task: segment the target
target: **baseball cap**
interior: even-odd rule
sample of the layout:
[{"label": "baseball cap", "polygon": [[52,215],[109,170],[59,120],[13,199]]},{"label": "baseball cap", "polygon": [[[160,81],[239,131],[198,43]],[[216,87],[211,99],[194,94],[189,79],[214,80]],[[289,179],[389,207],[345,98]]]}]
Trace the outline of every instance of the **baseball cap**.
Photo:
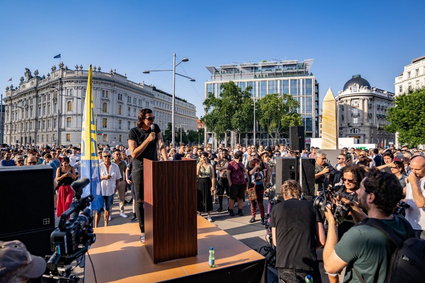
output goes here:
[{"label": "baseball cap", "polygon": [[4,283],[8,282],[13,278],[17,277],[28,278],[37,278],[41,276],[44,272],[46,268],[46,261],[42,257],[31,255],[27,250],[24,244],[17,240],[5,242],[0,241],[0,283]]}]

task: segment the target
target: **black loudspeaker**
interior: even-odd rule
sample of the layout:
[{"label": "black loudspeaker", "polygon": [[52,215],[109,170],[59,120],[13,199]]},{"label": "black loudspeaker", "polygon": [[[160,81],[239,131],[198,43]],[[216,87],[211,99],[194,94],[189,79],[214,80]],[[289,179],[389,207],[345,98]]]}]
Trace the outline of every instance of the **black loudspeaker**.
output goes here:
[{"label": "black loudspeaker", "polygon": [[43,256],[51,254],[50,247],[50,234],[54,229],[55,224],[54,211],[54,194],[53,179],[54,175],[53,168],[48,165],[37,165],[39,166],[7,167],[0,167],[0,217],[1,221],[0,230],[0,240],[6,241],[11,240],[18,240],[22,241],[30,252],[36,255]]},{"label": "black loudspeaker", "polygon": [[285,181],[290,179],[299,181],[299,161],[298,163],[299,158],[293,157],[284,157],[282,158],[276,158],[276,187],[277,191],[280,191],[280,187],[283,183]]},{"label": "black loudspeaker", "polygon": [[290,135],[290,140],[291,150],[297,150],[301,152],[305,147],[304,127],[302,126],[298,126],[296,127],[290,127],[289,129]]},{"label": "black loudspeaker", "polygon": [[301,158],[300,161],[300,181],[299,181],[301,185],[303,194],[306,196],[313,196],[314,194],[315,182],[315,159],[311,158]]}]

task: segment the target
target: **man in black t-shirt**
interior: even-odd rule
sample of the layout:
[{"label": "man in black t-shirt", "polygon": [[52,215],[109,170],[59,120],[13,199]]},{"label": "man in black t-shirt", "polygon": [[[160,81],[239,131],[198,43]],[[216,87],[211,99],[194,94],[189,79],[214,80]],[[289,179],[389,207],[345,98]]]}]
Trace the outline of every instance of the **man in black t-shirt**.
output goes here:
[{"label": "man in black t-shirt", "polygon": [[300,185],[294,180],[287,180],[281,185],[281,190],[284,201],[279,203],[274,206],[271,212],[272,240],[276,248],[276,266],[280,280],[289,283],[304,282],[306,275],[311,275],[313,278],[313,282],[321,282],[316,253],[316,246],[325,244],[325,234],[322,221],[319,214],[313,207],[311,202],[299,199],[301,190]]},{"label": "man in black t-shirt", "polygon": [[144,211],[143,204],[144,200],[143,159],[158,160],[158,145],[163,160],[167,160],[167,156],[161,132],[159,126],[153,123],[155,118],[151,109],[145,109],[140,110],[138,117],[137,127],[131,129],[129,133],[128,144],[131,155],[133,158],[132,165],[133,163],[132,173],[132,179],[134,186],[136,201],[136,213],[142,234],[140,239],[144,243]]}]

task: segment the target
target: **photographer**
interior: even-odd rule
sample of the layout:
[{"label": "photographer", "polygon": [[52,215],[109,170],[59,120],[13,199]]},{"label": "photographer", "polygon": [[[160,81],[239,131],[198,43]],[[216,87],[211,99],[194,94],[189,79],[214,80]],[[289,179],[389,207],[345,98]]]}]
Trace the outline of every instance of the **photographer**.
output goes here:
[{"label": "photographer", "polygon": [[315,175],[315,187],[316,193],[324,190],[325,184],[329,182],[329,175],[331,170],[331,166],[327,163],[325,162],[326,160],[326,154],[321,152],[320,152],[316,154]]},{"label": "photographer", "polygon": [[[377,228],[367,225],[356,225],[346,232],[339,242],[337,235],[336,222],[332,213],[329,208],[325,211],[325,215],[328,222],[328,230],[326,244],[323,252],[324,268],[330,274],[334,274],[340,271],[347,266],[344,282],[372,282],[381,283],[385,282],[387,272],[391,258],[392,244],[391,240]],[[352,202],[352,209],[358,212],[362,209],[367,211],[367,216],[363,213],[362,219],[367,217],[377,219],[390,227],[401,237],[405,239],[412,232],[410,226],[405,220],[398,216],[392,214],[398,203],[402,197],[402,189],[399,182],[395,176],[375,169],[372,169],[362,181],[356,192],[358,199],[358,205]]]},{"label": "photographer", "polygon": [[325,241],[325,234],[322,222],[320,216],[313,207],[311,202],[304,200],[300,200],[301,186],[294,180],[286,180],[281,187],[281,191],[284,201],[279,203],[274,206],[271,212],[272,240],[276,248],[276,267],[278,271],[279,279],[286,283],[305,282],[305,278],[309,273],[313,278],[313,282],[321,282],[316,253],[316,248],[318,245],[322,246]]},{"label": "photographer", "polygon": [[[338,192],[339,198],[344,200],[349,201],[357,202],[358,200],[356,192],[359,188],[360,184],[363,179],[365,175],[365,171],[363,167],[356,165],[351,165],[353,166],[344,167],[342,171],[342,177],[343,185]],[[343,222],[338,225],[338,237],[341,238],[345,232],[347,232],[353,225],[354,227],[354,222],[352,216],[348,214],[345,218]]]}]

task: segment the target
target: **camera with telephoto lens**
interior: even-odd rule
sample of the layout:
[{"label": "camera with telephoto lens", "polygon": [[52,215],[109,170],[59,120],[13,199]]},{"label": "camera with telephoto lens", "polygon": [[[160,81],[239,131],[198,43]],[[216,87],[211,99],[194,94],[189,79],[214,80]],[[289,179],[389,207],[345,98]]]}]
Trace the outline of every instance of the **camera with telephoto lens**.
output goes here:
[{"label": "camera with telephoto lens", "polygon": [[77,261],[77,265],[81,264],[84,258],[84,254],[88,251],[89,247],[95,242],[96,238],[92,226],[93,219],[91,211],[88,207],[94,198],[91,194],[81,199],[82,189],[91,182],[86,178],[73,182],[71,185],[75,192],[74,199],[69,209],[62,214],[59,221],[58,227],[51,233],[50,238],[53,254],[54,255],[48,256],[47,266],[47,270],[43,277],[46,283],[48,278],[52,282],[78,282],[79,278],[70,272],[77,266],[72,266],[73,261]]},{"label": "camera with telephoto lens", "polygon": [[395,211],[394,210],[394,214],[399,215],[405,216],[406,209],[410,208],[410,205],[405,202],[401,201],[397,204]]},{"label": "camera with telephoto lens", "polygon": [[342,191],[340,186],[334,186],[330,185],[324,189],[318,196],[313,199],[313,207],[325,213],[326,207],[329,207],[335,219],[338,224],[342,223],[350,211],[351,211],[351,207],[345,204],[341,200],[342,197],[351,201],[355,201],[355,195],[349,194]]}]

